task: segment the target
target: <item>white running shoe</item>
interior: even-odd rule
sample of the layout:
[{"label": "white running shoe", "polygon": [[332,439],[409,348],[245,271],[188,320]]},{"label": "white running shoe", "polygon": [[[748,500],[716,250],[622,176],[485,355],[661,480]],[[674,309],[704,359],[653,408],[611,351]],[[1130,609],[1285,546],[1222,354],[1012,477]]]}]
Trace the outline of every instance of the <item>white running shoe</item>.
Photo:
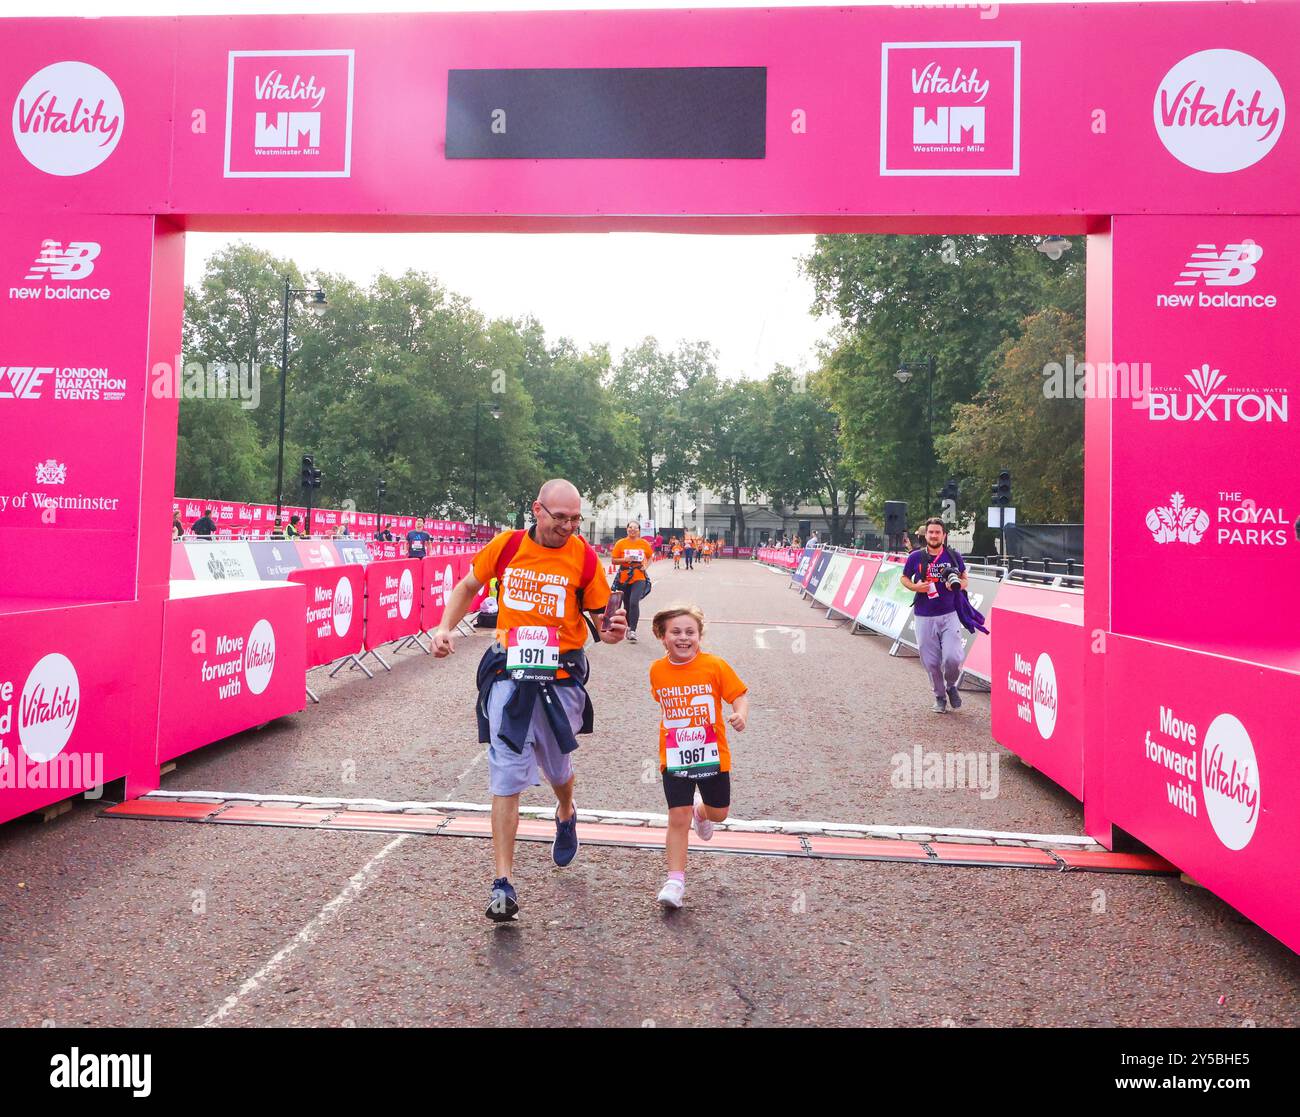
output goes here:
[{"label": "white running shoe", "polygon": [[715,825],[713,822],[699,816],[693,808],[691,827],[697,834],[701,841],[707,842],[711,840],[714,832]]},{"label": "white running shoe", "polygon": [[659,892],[657,898],[658,903],[667,908],[679,909],[683,907],[685,886],[684,882],[674,879],[668,879]]}]

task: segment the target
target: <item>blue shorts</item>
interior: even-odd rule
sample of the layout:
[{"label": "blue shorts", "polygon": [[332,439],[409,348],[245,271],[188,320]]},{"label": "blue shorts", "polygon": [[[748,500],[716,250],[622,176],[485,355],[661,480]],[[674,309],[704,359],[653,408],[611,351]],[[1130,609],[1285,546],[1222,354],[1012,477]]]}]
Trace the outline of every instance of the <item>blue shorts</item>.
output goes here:
[{"label": "blue shorts", "polygon": [[[553,786],[565,785],[573,777],[572,754],[561,753],[540,701],[534,708],[525,745],[521,753],[517,753],[498,736],[502,713],[514,692],[515,683],[508,679],[495,681],[489,694],[487,707],[490,735],[488,747],[489,787],[491,795],[512,796],[542,782],[539,773]],[[583,690],[576,686],[556,686],[552,689],[568,717],[575,735],[581,727],[586,702]]]}]

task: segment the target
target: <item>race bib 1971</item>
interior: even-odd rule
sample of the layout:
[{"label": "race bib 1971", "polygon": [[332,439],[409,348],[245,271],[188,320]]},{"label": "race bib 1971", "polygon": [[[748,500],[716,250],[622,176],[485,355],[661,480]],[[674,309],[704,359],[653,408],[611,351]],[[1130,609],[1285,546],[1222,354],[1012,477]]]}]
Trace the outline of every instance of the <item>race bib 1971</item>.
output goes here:
[{"label": "race bib 1971", "polygon": [[712,775],[720,771],[720,756],[715,728],[710,724],[705,726],[670,729],[666,730],[665,742],[666,756],[666,771],[670,774],[683,777],[698,779]]},{"label": "race bib 1971", "polygon": [[559,664],[559,641],[558,628],[545,626],[515,626],[508,632],[506,669],[515,681],[547,681],[555,679]]}]

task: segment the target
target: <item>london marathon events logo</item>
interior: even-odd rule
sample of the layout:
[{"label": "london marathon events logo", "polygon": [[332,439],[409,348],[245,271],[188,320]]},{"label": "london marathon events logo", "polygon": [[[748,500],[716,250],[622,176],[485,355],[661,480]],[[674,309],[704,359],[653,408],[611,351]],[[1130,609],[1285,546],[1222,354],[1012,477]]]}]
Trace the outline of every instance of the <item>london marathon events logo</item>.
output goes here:
[{"label": "london marathon events logo", "polygon": [[302,51],[235,51],[229,52],[224,174],[228,178],[308,178],[349,177],[350,171],[353,100],[354,56],[353,50],[306,50]]},{"label": "london marathon events logo", "polygon": [[1157,87],[1153,105],[1154,128],[1166,149],[1184,165],[1207,173],[1231,173],[1251,166],[1266,156],[1276,144],[1285,123],[1285,99],[1280,85],[1269,68],[1252,56],[1236,50],[1211,49],[1195,53],[1174,64]]},{"label": "london marathon events logo", "polygon": [[112,79],[100,69],[81,61],[61,61],[45,67],[27,79],[14,102],[12,120],[13,136],[20,151],[30,164],[45,173],[62,177],[76,176],[94,169],[110,157],[121,139],[125,115],[122,97]]},{"label": "london marathon events logo", "polygon": [[880,174],[888,176],[970,176],[1019,174],[1020,118],[1020,42],[882,43],[881,140]]}]

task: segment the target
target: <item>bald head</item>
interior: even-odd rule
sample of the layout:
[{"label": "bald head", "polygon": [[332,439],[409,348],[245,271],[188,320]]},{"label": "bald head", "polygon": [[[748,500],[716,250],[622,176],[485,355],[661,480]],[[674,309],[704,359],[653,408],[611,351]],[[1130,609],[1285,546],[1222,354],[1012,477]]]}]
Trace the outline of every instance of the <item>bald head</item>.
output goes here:
[{"label": "bald head", "polygon": [[573,484],[563,479],[552,479],[543,484],[532,509],[537,526],[535,536],[536,540],[545,546],[556,547],[563,546],[574,532],[578,530],[582,508],[581,496]]},{"label": "bald head", "polygon": [[567,480],[559,478],[546,481],[539,491],[537,500],[542,503],[553,506],[560,503],[581,505],[581,497],[575,486]]}]

